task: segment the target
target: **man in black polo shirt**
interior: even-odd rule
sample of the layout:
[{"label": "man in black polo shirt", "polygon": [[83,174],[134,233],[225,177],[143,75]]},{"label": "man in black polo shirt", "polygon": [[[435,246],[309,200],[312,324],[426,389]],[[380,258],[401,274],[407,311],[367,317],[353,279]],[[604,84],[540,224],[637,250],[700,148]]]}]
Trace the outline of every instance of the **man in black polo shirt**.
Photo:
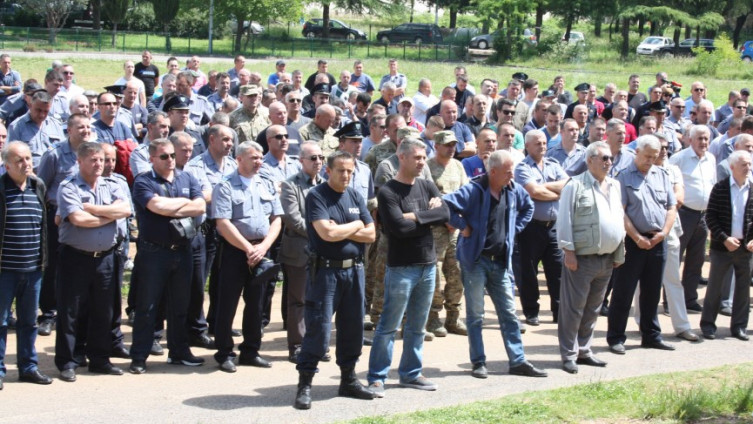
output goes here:
[{"label": "man in black polo shirt", "polygon": [[312,255],[309,260],[309,275],[304,316],[306,331],[298,358],[299,383],[294,408],[308,410],[311,406],[311,383],[319,361],[326,352],[330,339],[332,315],[336,314],[337,343],[336,350],[337,362],[341,369],[341,380],[338,395],[362,399],[372,399],[376,396],[358,381],[354,369],[362,350],[364,305],[364,268],[363,264],[364,244],[375,242],[375,228],[364,199],[349,184],[355,168],[355,158],[347,152],[338,151],[328,156],[327,163],[328,182],[312,188],[306,198],[306,217],[309,245]]},{"label": "man in black polo shirt", "polygon": [[133,331],[132,362],[129,369],[131,373],[140,374],[146,372],[146,361],[152,347],[156,314],[161,297],[168,291],[168,363],[194,366],[203,365],[204,359],[193,356],[190,350],[187,331],[185,327],[189,298],[192,268],[191,248],[190,244],[192,220],[180,220],[180,218],[201,216],[205,211],[206,205],[199,182],[191,175],[175,169],[175,152],[172,143],[165,139],[152,140],[148,149],[153,169],[138,176],[134,182],[133,199],[139,226],[139,244],[136,258],[139,282]]},{"label": "man in black polo shirt", "polygon": [[145,89],[145,94],[147,98],[147,102],[151,100],[154,93],[155,86],[158,85],[159,79],[159,70],[152,62],[152,54],[146,49],[142,54],[142,61],[136,64],[134,70],[134,76],[143,82]]}]

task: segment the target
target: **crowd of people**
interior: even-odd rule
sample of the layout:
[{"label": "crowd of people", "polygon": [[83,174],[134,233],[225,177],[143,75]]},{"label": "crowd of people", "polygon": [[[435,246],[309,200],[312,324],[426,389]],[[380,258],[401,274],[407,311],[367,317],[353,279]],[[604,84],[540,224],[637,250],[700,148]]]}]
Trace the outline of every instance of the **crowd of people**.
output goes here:
[{"label": "crowd of people", "polygon": [[[235,373],[238,365],[271,368],[261,345],[277,282],[282,280],[282,314],[290,360],[300,372],[294,407],[310,409],[312,381],[320,361],[329,361],[333,316],[336,333],[334,356],[341,371],[339,395],[361,399],[383,398],[397,336],[403,339],[398,371],[400,386],[430,391],[438,386],[423,374],[423,343],[450,334],[467,337],[473,378],[488,378],[482,332],[486,295],[495,307],[512,375],[547,377],[526,359],[521,334],[548,316],[556,324],[563,371],[577,374],[579,366],[606,366],[591,350],[598,315],[608,317],[607,345],[613,354],[625,354],[626,330],[632,304],[644,348],[675,350],[663,337],[658,318],[659,304],[672,319],[673,335],[692,343],[701,340],[688,315],[700,312],[699,333],[708,340],[717,337],[717,315],[730,316],[729,334],[747,342],[753,235],[751,168],[753,128],[748,89],[729,91],[728,102],[715,110],[701,81],[692,84],[690,97],[679,96],[680,87],[661,72],[646,93],[640,90],[640,75],[630,75],[626,91],[607,83],[600,97],[593,83],[576,84],[573,97],[560,75],[542,92],[537,80],[517,71],[501,91],[498,80],[483,77],[476,92],[464,67],[456,66],[453,80],[435,97],[430,79],[420,78],[414,95],[394,58],[377,86],[359,60],[335,77],[323,59],[304,83],[302,70],[289,71],[283,59],[266,81],[237,55],[231,70],[202,72],[198,56],[187,59],[185,68],[172,56],[163,76],[147,50],[139,63],[125,62],[123,76],[102,91],[77,85],[73,65],[54,62],[42,81],[22,80],[7,54],[0,55],[0,142],[2,149],[0,201],[0,390],[5,374],[7,328],[16,328],[19,380],[45,385],[53,380],[38,369],[35,337],[55,335],[55,364],[63,381],[74,383],[79,367],[99,374],[123,375],[110,358],[130,358],[130,374],[146,373],[148,357],[166,354],[161,341],[166,327],[167,363],[186,366],[204,365],[191,347],[211,349],[220,371]],[[121,330],[123,271],[132,270],[125,310],[134,335],[128,348]],[[365,345],[371,345],[366,386],[357,379],[355,368]],[[542,310],[538,275],[540,262],[550,301]],[[240,332],[232,327],[242,295],[244,302]],[[710,280],[701,276],[707,252],[710,257]],[[697,291],[700,284],[708,285],[702,305]],[[518,318],[516,292],[523,310]]]}]

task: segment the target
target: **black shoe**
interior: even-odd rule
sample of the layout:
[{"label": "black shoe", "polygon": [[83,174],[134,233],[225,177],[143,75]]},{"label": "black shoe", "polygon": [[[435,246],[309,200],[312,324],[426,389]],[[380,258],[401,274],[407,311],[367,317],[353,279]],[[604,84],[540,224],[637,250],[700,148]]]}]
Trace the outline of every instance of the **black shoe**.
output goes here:
[{"label": "black shoe", "polygon": [[115,366],[110,363],[108,363],[101,365],[97,366],[93,365],[89,365],[88,369],[90,373],[100,374],[115,375],[123,375],[123,370]]},{"label": "black shoe", "polygon": [[240,337],[242,336],[242,332],[240,330],[234,329],[230,331],[232,332],[231,333],[232,337]]},{"label": "black shoe", "polygon": [[363,345],[366,346],[372,346],[373,344],[373,339],[364,336],[363,339]]},{"label": "black shoe", "polygon": [[7,328],[10,330],[14,330],[16,328],[17,320],[15,317],[11,316],[6,319],[7,324]]},{"label": "black shoe", "polygon": [[485,363],[483,362],[478,362],[480,363],[473,364],[471,375],[476,378],[482,379],[486,379],[488,376],[488,371]]},{"label": "black shoe", "polygon": [[271,368],[272,364],[268,361],[261,357],[257,355],[251,358],[239,357],[238,363],[239,365],[259,367],[262,368]]},{"label": "black shoe", "polygon": [[168,356],[167,363],[175,365],[196,366],[200,366],[204,364],[205,360],[203,358],[197,357],[193,355],[189,352],[188,354],[181,356],[177,357]]},{"label": "black shoe", "polygon": [[193,347],[198,347],[212,350],[216,349],[215,345],[215,341],[206,334],[203,333],[196,336],[191,337],[189,340],[189,345]]},{"label": "black shoe", "polygon": [[599,367],[604,367],[608,364],[606,362],[599,359],[593,356],[589,356],[591,357],[577,358],[576,363],[582,365],[592,366]]},{"label": "black shoe", "polygon": [[135,313],[136,312],[132,311],[128,313],[128,315],[126,323],[129,326],[133,327],[135,315]]},{"label": "black shoe", "polygon": [[696,302],[695,303],[688,305],[686,305],[686,308],[688,312],[698,312],[698,313],[702,312],[703,309],[701,305]]},{"label": "black shoe", "polygon": [[510,368],[509,371],[510,374],[515,375],[533,377],[546,377],[548,376],[547,372],[542,370],[538,369],[528,362],[526,361],[519,365]]},{"label": "black shoe", "polygon": [[3,390],[3,377],[0,377],[0,390]]},{"label": "black shoe", "polygon": [[68,382],[75,382],[77,378],[76,377],[75,369],[71,368],[67,369],[65,369],[61,371],[60,375],[60,379],[63,381]]},{"label": "black shoe", "polygon": [[719,314],[721,315],[731,317],[732,313],[732,309],[729,307],[722,307],[721,309],[720,307]]},{"label": "black shoe", "polygon": [[309,372],[299,371],[299,380],[297,388],[297,392],[294,404],[294,408],[301,410],[307,410],[311,408],[311,396],[310,394],[312,381],[314,374],[313,372]]},{"label": "black shoe", "polygon": [[525,321],[526,323],[527,324],[533,326],[538,326],[540,325],[540,321],[538,316],[534,316],[530,317],[527,317]]},{"label": "black shoe", "polygon": [[738,339],[744,341],[748,341],[750,337],[746,334],[746,330],[740,328],[738,329],[732,330],[732,336]]},{"label": "black shoe", "polygon": [[164,355],[164,350],[160,344],[158,340],[154,340],[153,344],[151,348],[150,353],[151,355],[160,356]]},{"label": "black shoe", "polygon": [[702,334],[703,338],[710,340],[714,340],[716,337],[715,333],[710,331],[702,331]]},{"label": "black shoe", "polygon": [[52,383],[52,379],[48,376],[42,373],[37,369],[33,369],[35,370],[29,372],[20,374],[19,377],[19,381],[26,382],[43,385],[48,385]]},{"label": "black shoe", "polygon": [[332,358],[331,354],[327,351],[321,358],[320,360],[323,362],[329,362],[333,359]]},{"label": "black shoe", "polygon": [[129,372],[133,374],[144,374],[146,371],[146,362],[143,360],[133,360],[130,365],[129,368]]},{"label": "black shoe", "polygon": [[220,370],[221,370],[228,373],[234,373],[238,370],[232,358],[228,358],[223,362],[219,365]]},{"label": "black shoe", "polygon": [[703,278],[702,276],[699,281],[699,285],[707,286],[709,282],[708,278]]},{"label": "black shoe", "polygon": [[356,375],[353,367],[345,367],[341,369],[341,378],[338,392],[338,396],[348,397],[357,399],[370,400],[375,398],[376,394],[361,384]]},{"label": "black shoe", "polygon": [[288,360],[290,362],[294,364],[298,364],[298,355],[299,355],[301,351],[301,347],[299,346],[289,353]]},{"label": "black shoe", "polygon": [[49,336],[53,330],[55,326],[55,322],[52,320],[44,320],[38,324],[38,335],[47,336]]},{"label": "black shoe", "polygon": [[563,370],[571,374],[577,374],[579,370],[578,371],[578,366],[575,361],[569,360],[563,362],[563,367],[562,365]]},{"label": "black shoe", "polygon": [[129,359],[130,357],[130,353],[128,349],[123,346],[122,346],[112,349],[110,357],[113,358],[118,358]]},{"label": "black shoe", "polygon": [[74,362],[76,362],[79,367],[84,367],[88,365],[88,361],[85,355],[74,355]]},{"label": "black shoe", "polygon": [[641,347],[646,348],[650,348],[655,349],[672,351],[676,349],[675,348],[674,346],[665,342],[661,340],[657,340],[659,341],[655,341],[643,342],[641,343]]},{"label": "black shoe", "polygon": [[600,311],[600,316],[602,316],[607,317],[609,314],[609,308],[607,304],[602,304]]}]

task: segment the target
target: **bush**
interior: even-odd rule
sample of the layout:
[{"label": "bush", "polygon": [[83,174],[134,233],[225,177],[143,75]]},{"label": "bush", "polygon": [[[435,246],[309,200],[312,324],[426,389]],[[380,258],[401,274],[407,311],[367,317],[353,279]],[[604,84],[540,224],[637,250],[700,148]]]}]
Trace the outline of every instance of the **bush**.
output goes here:
[{"label": "bush", "polygon": [[123,26],[130,31],[143,32],[161,32],[161,29],[155,19],[153,9],[150,3],[146,2],[140,2],[128,13],[125,22]]},{"label": "bush", "polygon": [[715,41],[715,51],[709,52],[702,47],[692,48],[693,52],[696,56],[693,66],[689,69],[688,73],[696,75],[716,76],[723,67],[734,67],[739,66],[739,54],[734,48],[729,38],[726,34],[721,34]]}]

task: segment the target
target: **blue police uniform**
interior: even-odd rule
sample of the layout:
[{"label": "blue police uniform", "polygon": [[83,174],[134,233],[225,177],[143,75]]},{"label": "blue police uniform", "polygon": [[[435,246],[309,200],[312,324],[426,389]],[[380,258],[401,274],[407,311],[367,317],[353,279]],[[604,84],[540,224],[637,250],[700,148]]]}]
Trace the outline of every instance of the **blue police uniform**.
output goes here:
[{"label": "blue police uniform", "polygon": [[611,168],[609,172],[608,171],[608,176],[615,178],[620,172],[630,166],[634,161],[635,157],[635,153],[632,149],[631,151],[627,146],[623,146],[618,153],[613,159],[613,163]]},{"label": "blue police uniform", "polygon": [[43,121],[41,126],[38,126],[31,118],[28,112],[11,123],[8,129],[8,140],[13,141],[22,141],[27,143],[31,149],[34,170],[37,170],[42,155],[53,146],[56,142],[65,140],[64,132],[60,123],[49,116]]},{"label": "blue police uniform", "polygon": [[69,106],[69,102],[66,94],[61,92],[52,97],[51,107],[49,113],[49,117],[54,119],[62,126],[66,125],[70,114]]},{"label": "blue police uniform", "polygon": [[144,361],[149,355],[153,343],[157,309],[164,292],[167,292],[168,313],[167,320],[169,328],[167,340],[171,358],[191,356],[185,324],[189,299],[189,290],[192,274],[190,245],[187,240],[179,243],[172,239],[169,228],[171,217],[156,214],[147,208],[148,202],[156,195],[164,197],[184,197],[192,200],[203,197],[199,183],[194,177],[187,173],[175,169],[172,183],[152,171],[136,176],[133,189],[133,201],[139,227],[139,241],[137,255],[135,260],[139,289],[136,295],[136,306],[131,356],[134,361]]},{"label": "blue police uniform", "polygon": [[[543,262],[548,291],[550,295],[550,305],[554,321],[557,319],[559,304],[559,291],[562,261],[562,252],[557,245],[556,222],[559,205],[559,200],[543,201],[533,199],[534,207],[533,218],[518,236],[518,245],[521,259],[520,274],[521,278],[516,280],[520,294],[522,308],[527,319],[538,318],[540,307],[538,300],[540,295],[537,275],[539,261]],[[514,173],[515,181],[524,187],[531,182],[538,184],[543,184],[568,178],[566,172],[555,159],[547,157],[542,158],[543,164],[541,170],[530,156],[526,156],[517,166]]]},{"label": "blue police uniform", "polygon": [[119,120],[115,120],[112,127],[109,126],[101,120],[97,120],[92,123],[92,129],[97,135],[97,142],[112,144],[117,140],[125,140],[129,139],[135,141],[136,137],[131,130],[132,129]]},{"label": "blue police uniform", "polygon": [[263,158],[263,164],[259,172],[259,176],[274,183],[279,183],[297,174],[302,168],[301,162],[295,157],[286,154],[284,159],[285,163],[284,167],[280,166],[280,161],[270,153],[266,153]]},{"label": "blue police uniform", "polygon": [[[204,242],[194,250],[194,273],[189,304],[188,317],[188,327],[190,335],[194,336],[208,331],[214,333],[214,324],[216,312],[218,276],[218,261],[215,261],[219,240],[212,208],[208,207],[206,213],[206,218],[202,227],[203,238]],[[237,162],[229,156],[224,157],[222,170],[208,151],[205,152],[189,161],[184,168],[184,171],[194,176],[200,184],[202,191],[210,191],[225,178],[237,170]],[[203,305],[204,299],[204,287],[208,276],[209,278],[208,292],[209,296],[209,306],[205,317]],[[198,262],[203,263],[203,268],[197,269]]]},{"label": "blue police uniform", "polygon": [[[648,250],[639,248],[634,240],[628,236],[625,240],[625,263],[614,271],[612,299],[609,307],[607,341],[609,345],[624,344],[626,340],[625,331],[636,286],[640,279],[640,292],[639,305],[641,312],[640,329],[643,343],[654,343],[662,340],[657,313],[667,249],[665,239]],[[640,234],[650,239],[655,233],[663,230],[667,211],[677,205],[667,169],[652,165],[646,175],[641,174],[634,162],[616,176],[621,186],[622,201],[626,215]]]},{"label": "blue police uniform", "polygon": [[[297,367],[298,371],[315,372],[319,361],[326,352],[330,339],[332,315],[336,313],[335,325],[338,333],[336,350],[337,364],[342,368],[353,368],[362,352],[364,304],[364,244],[349,240],[328,243],[320,237],[312,225],[307,225],[307,231],[310,251],[316,255],[310,259],[304,317],[306,328]],[[343,193],[338,193],[325,183],[312,188],[306,198],[306,222],[311,223],[320,220],[331,220],[339,225],[360,220],[366,225],[374,223],[366,207],[365,199],[349,186]]]},{"label": "blue police uniform", "polygon": [[191,95],[189,105],[189,119],[197,126],[203,125],[210,122],[211,118],[215,111],[213,107],[206,97],[197,94],[192,92]]},{"label": "blue police uniform", "polygon": [[22,86],[22,82],[21,75],[16,71],[11,69],[7,74],[0,75],[0,85],[5,86],[12,87],[11,90],[4,91],[0,92],[0,104],[2,104],[12,95],[17,93],[21,90]]},{"label": "blue police uniform", "polygon": [[5,122],[6,126],[13,122],[17,118],[28,112],[28,106],[25,100],[25,93],[17,93],[7,98],[0,106],[0,118]]},{"label": "blue police uniform", "polygon": [[[203,140],[200,134],[195,130],[190,129],[186,128],[181,131],[188,133],[192,137],[194,141],[192,154],[191,159],[193,159],[205,152],[207,150]],[[175,131],[172,127],[168,134],[172,135]]]},{"label": "blue police uniform", "polygon": [[465,143],[470,142],[474,142],[475,139],[469,127],[461,122],[456,122],[450,127],[444,129],[446,130],[453,131],[457,141],[456,150],[458,153],[463,151],[465,147]]},{"label": "blue police uniform", "polygon": [[547,150],[546,157],[552,158],[556,160],[566,172],[568,176],[574,176],[580,174],[587,170],[586,155],[586,149],[583,145],[576,143],[574,146],[574,151],[567,153],[561,144]]},{"label": "blue police uniform", "polygon": [[[219,287],[215,334],[217,351],[214,358],[222,365],[232,354],[234,344],[231,333],[233,320],[242,290],[245,304],[242,331],[244,340],[239,346],[240,353],[239,363],[256,358],[261,347],[262,325],[262,315],[266,286],[265,282],[254,282],[253,272],[263,265],[258,265],[253,270],[249,269],[246,253],[238,249],[223,239],[220,249],[220,261],[222,268],[219,278]],[[253,244],[261,242],[269,232],[270,224],[270,217],[282,215],[283,211],[273,184],[257,175],[247,179],[236,171],[215,187],[213,191],[211,205],[215,219],[228,219],[237,229],[243,237]]]},{"label": "blue police uniform", "polygon": [[83,204],[111,205],[117,202],[128,202],[127,196],[118,184],[107,178],[98,178],[93,188],[81,178],[79,173],[63,181],[60,185],[57,199],[61,221],[59,233],[60,247],[59,251],[58,286],[59,313],[57,323],[55,354],[55,364],[59,370],[76,368],[79,363],[75,358],[76,340],[82,337],[80,319],[87,319],[86,334],[86,354],[90,361],[90,367],[102,367],[109,364],[112,337],[111,330],[113,298],[117,283],[117,276],[115,264],[115,251],[119,243],[117,222],[111,222],[100,227],[86,228],[73,225],[68,218],[72,213],[83,210]]}]

